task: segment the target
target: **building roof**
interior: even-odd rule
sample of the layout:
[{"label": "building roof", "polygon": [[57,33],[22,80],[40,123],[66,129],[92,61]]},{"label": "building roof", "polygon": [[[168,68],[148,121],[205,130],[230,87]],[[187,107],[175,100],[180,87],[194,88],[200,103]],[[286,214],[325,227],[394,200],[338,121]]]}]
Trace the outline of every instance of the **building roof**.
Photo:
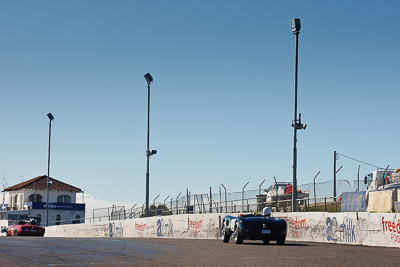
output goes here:
[{"label": "building roof", "polygon": [[[47,175],[42,175],[44,176],[39,176],[21,183],[15,185],[4,189],[3,192],[10,191],[15,191],[25,189],[30,189],[47,190],[46,184],[47,182]],[[49,177],[49,182],[51,183],[49,187],[50,190],[60,190],[69,191],[82,192],[82,190],[81,189],[65,183],[55,179],[51,177]]]}]

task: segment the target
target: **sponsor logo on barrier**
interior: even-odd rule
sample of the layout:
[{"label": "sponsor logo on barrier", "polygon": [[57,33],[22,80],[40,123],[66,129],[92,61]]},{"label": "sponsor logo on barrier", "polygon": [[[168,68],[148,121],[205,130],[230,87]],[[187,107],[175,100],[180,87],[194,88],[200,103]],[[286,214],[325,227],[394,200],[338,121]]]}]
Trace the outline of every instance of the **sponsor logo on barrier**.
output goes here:
[{"label": "sponsor logo on barrier", "polygon": [[200,229],[202,227],[203,221],[203,220],[198,221],[194,220],[189,220],[189,227],[193,229]]},{"label": "sponsor logo on barrier", "polygon": [[326,223],[327,228],[326,232],[326,236],[328,241],[338,242],[356,242],[355,229],[355,225],[353,225],[353,223],[352,219],[347,218],[343,220],[343,224],[338,224],[336,217],[331,218],[327,216]]},{"label": "sponsor logo on barrier", "polygon": [[162,237],[164,236],[169,237],[173,237],[173,224],[171,219],[169,219],[167,223],[166,222],[165,224],[163,219],[158,219],[157,224],[157,237]]},{"label": "sponsor logo on barrier", "polygon": [[120,222],[119,226],[114,223],[109,223],[109,236],[110,238],[115,237],[123,237],[124,228],[122,224]]},{"label": "sponsor logo on barrier", "polygon": [[192,220],[188,219],[188,226],[191,231],[193,235],[194,236],[198,237],[199,235],[199,229],[203,227],[203,220],[198,221],[196,220]]},{"label": "sponsor logo on barrier", "polygon": [[382,228],[383,232],[390,232],[391,234],[391,240],[396,243],[400,243],[400,219],[397,220],[397,224],[395,221],[391,221],[385,220],[384,216],[382,216]]},{"label": "sponsor logo on barrier", "polygon": [[307,228],[306,219],[299,219],[296,217],[295,219],[285,216],[285,219],[288,225],[288,235],[293,238],[297,239],[302,237],[303,233]]},{"label": "sponsor logo on barrier", "polygon": [[146,224],[140,224],[135,222],[135,230],[139,232],[137,232],[139,238],[140,236],[141,238],[143,237],[143,233],[146,229]]},{"label": "sponsor logo on barrier", "polygon": [[146,229],[146,224],[140,224],[135,222],[135,230],[140,231],[145,231]]}]

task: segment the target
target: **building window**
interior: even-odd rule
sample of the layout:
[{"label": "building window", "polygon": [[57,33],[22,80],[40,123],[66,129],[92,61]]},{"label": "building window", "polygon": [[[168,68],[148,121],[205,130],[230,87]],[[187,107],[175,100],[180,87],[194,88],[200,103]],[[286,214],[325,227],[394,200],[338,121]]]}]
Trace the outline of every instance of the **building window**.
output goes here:
[{"label": "building window", "polygon": [[12,209],[14,210],[18,210],[18,194],[17,194],[15,195],[14,196],[14,200]]},{"label": "building window", "polygon": [[61,195],[57,197],[57,203],[71,203],[71,197],[67,195]]},{"label": "building window", "polygon": [[59,213],[56,217],[56,225],[60,225],[61,220],[61,216]]},{"label": "building window", "polygon": [[43,202],[43,199],[42,195],[38,194],[32,194],[28,197],[28,201],[31,202]]}]

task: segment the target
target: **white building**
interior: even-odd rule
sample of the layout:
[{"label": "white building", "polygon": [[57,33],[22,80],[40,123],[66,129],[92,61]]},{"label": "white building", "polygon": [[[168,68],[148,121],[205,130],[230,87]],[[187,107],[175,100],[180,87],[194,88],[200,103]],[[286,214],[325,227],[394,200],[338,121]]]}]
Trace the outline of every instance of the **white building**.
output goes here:
[{"label": "white building", "polygon": [[[4,202],[0,207],[0,220],[22,220],[34,217],[41,221],[41,225],[45,225],[46,215],[47,176],[43,175],[26,181],[4,189],[3,191],[6,195]],[[84,192],[80,189],[50,177],[49,182],[48,219],[48,225],[75,223],[83,222],[85,215],[85,204],[80,204],[76,203],[76,194]]]}]

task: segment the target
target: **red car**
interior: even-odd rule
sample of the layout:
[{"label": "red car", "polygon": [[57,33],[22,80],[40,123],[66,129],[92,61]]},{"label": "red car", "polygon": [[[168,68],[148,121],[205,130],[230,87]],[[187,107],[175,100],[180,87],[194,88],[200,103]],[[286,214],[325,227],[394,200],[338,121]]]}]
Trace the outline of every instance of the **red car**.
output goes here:
[{"label": "red car", "polygon": [[45,230],[45,228],[38,225],[37,226],[36,220],[32,219],[34,220],[24,221],[18,221],[18,224],[16,224],[8,226],[8,235],[11,236],[44,236]]}]

